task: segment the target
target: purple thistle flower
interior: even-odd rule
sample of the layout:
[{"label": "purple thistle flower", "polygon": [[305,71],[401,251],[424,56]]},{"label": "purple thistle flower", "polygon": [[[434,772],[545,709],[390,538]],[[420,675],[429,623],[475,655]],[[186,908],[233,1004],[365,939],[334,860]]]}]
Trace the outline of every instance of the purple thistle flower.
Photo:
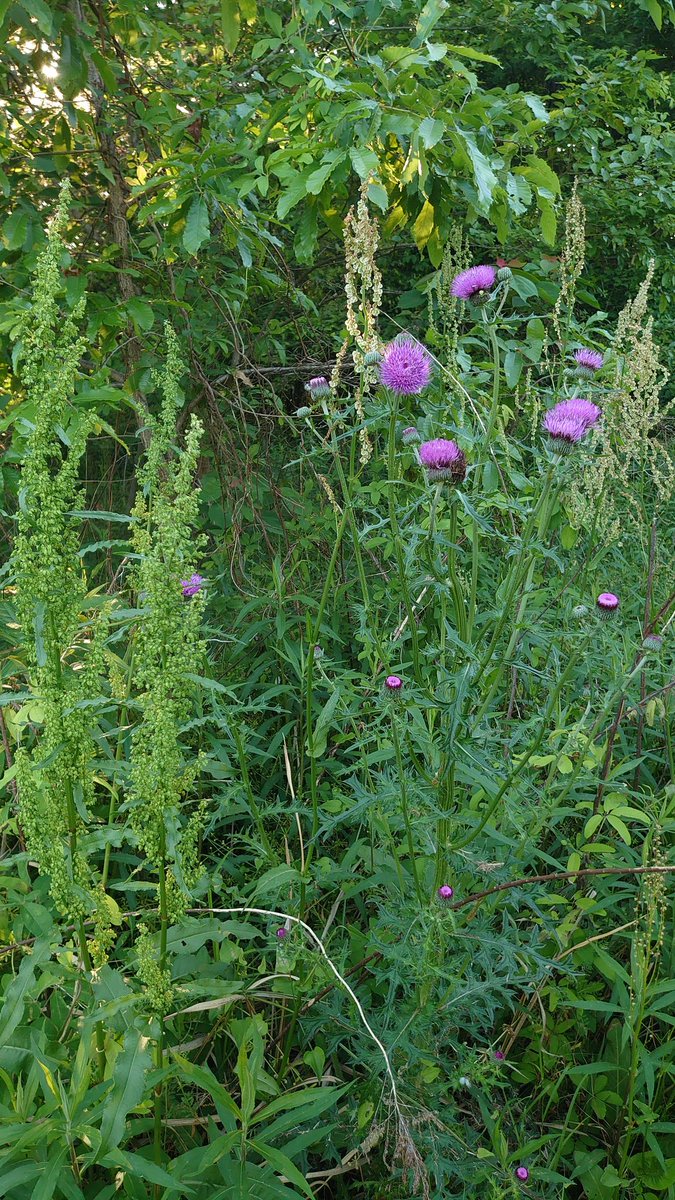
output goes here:
[{"label": "purple thistle flower", "polygon": [[328,381],[325,376],[312,377],[305,386],[305,390],[308,391],[313,399],[323,398],[330,394],[330,386]]},{"label": "purple thistle flower", "polygon": [[582,420],[588,429],[594,426],[601,419],[602,411],[599,406],[588,400],[578,397],[559,402],[555,407],[555,411],[560,415]]},{"label": "purple thistle flower", "polygon": [[618,610],[620,603],[619,597],[616,594],[608,592],[603,592],[598,596],[596,601],[598,613],[604,620],[613,617]]},{"label": "purple thistle flower", "polygon": [[427,385],[431,376],[432,360],[427,350],[417,341],[408,334],[403,334],[394,339],[385,349],[380,368],[380,380],[385,387],[401,396],[419,394]]},{"label": "purple thistle flower", "polygon": [[451,287],[451,294],[458,299],[469,300],[474,303],[484,303],[496,281],[496,273],[495,268],[489,265],[478,265],[470,268],[458,274],[453,280]]},{"label": "purple thistle flower", "polygon": [[439,438],[423,443],[419,449],[419,456],[421,464],[426,468],[429,482],[449,479],[456,483],[460,483],[464,480],[466,473],[466,458],[463,452],[453,440]]},{"label": "purple thistle flower", "polygon": [[385,678],[385,687],[391,694],[399,694],[403,686],[403,682],[401,678],[396,675],[391,675]]},{"label": "purple thistle flower", "polygon": [[525,1166],[520,1166],[516,1168],[515,1175],[520,1181],[525,1182],[529,1179],[529,1171]]},{"label": "purple thistle flower", "polygon": [[276,930],[276,937],[281,940],[287,937],[288,931],[285,927],[281,927]]},{"label": "purple thistle flower", "polygon": [[494,1053],[494,1059],[497,1061],[505,1061],[505,1054],[500,1050],[496,1050]]},{"label": "purple thistle flower", "polygon": [[554,450],[558,453],[567,453],[579,442],[583,439],[586,434],[599,417],[600,412],[595,405],[591,406],[593,410],[597,410],[598,415],[589,425],[589,416],[593,415],[587,407],[590,402],[569,400],[560,402],[545,414],[542,425],[543,429],[550,435]]},{"label": "purple thistle flower", "polygon": [[179,581],[181,582],[182,593],[184,598],[191,598],[197,595],[202,589],[206,582],[206,578],[194,572],[188,579]]},{"label": "purple thistle flower", "polygon": [[437,890],[437,897],[442,902],[447,902],[451,900],[454,894],[454,889],[450,886],[446,884],[441,886]]},{"label": "purple thistle flower", "polygon": [[580,368],[582,368],[584,374],[588,373],[591,375],[602,368],[604,360],[603,355],[599,352],[589,348],[584,347],[575,351],[574,358]]}]

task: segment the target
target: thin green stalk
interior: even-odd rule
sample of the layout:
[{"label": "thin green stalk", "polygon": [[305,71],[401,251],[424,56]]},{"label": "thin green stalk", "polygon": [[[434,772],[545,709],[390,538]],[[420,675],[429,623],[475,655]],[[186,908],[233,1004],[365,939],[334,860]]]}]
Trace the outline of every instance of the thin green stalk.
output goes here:
[{"label": "thin green stalk", "polygon": [[417,682],[422,685],[419,656],[419,641],[414,612],[407,580],[400,533],[397,517],[395,492],[396,448],[395,436],[398,405],[398,396],[392,393],[388,448],[388,500],[390,527],[393,540],[399,578],[411,636],[413,664],[413,669]]},{"label": "thin green stalk", "polygon": [[397,702],[392,700],[391,725],[398,772],[404,822],[413,877],[419,902],[424,903],[424,894],[419,875],[409,810],[406,781],[400,745],[396,714],[393,709],[393,705]]},{"label": "thin green stalk", "polygon": [[313,688],[314,654],[315,648],[318,644],[324,614],[333,583],[333,578],[343,536],[349,517],[347,508],[345,507],[337,527],[335,540],[313,629],[309,642],[306,670],[306,692],[305,715],[306,736],[310,766],[310,797],[312,808],[312,826],[311,839],[307,852],[305,867],[308,870],[313,854],[319,827],[319,813],[316,760],[314,754]]},{"label": "thin green stalk", "polygon": [[[66,806],[69,836],[69,843],[72,871],[77,855],[77,815],[71,779],[66,778],[65,783]],[[95,1038],[98,1063],[99,1081],[103,1081],[106,1066],[105,1037],[102,1023],[98,1020],[95,1024]],[[91,976],[92,964],[87,941],[84,919],[80,917],[78,923],[78,936],[81,958],[86,972]],[[59,687],[62,687],[62,671],[53,619],[49,618],[52,636],[52,668]]]},{"label": "thin green stalk", "polygon": [[450,509],[450,531],[449,535],[450,545],[448,555],[448,569],[450,578],[457,631],[462,641],[466,641],[466,610],[461,585],[457,574],[456,565],[457,519],[457,506],[455,497],[453,496]]},{"label": "thin green stalk", "polygon": [[439,803],[443,815],[438,818],[436,832],[436,852],[434,890],[438,889],[445,881],[446,852],[449,834],[449,815],[454,803],[455,761],[453,758],[444,773],[444,784],[443,793]]},{"label": "thin green stalk", "polygon": [[498,414],[500,390],[500,352],[495,324],[486,321],[486,329],[490,341],[493,361],[493,388],[491,406],[485,438],[488,450]]},{"label": "thin green stalk", "polygon": [[[162,832],[160,851],[159,876],[159,905],[160,927],[159,968],[163,976],[166,969],[167,950],[168,914],[166,879],[166,859],[165,836]],[[163,1098],[164,1084],[161,1080],[155,1088],[154,1097],[154,1161],[157,1166],[161,1166],[163,1155]],[[160,1029],[155,1045],[155,1066],[160,1072],[164,1065],[164,1023],[160,1019]],[[154,1200],[160,1200],[162,1189],[161,1185],[154,1184]]]},{"label": "thin green stalk", "polygon": [[[334,451],[334,457],[341,485],[344,509],[347,513],[354,552],[354,556],[361,590],[366,619],[370,617],[372,611],[370,601],[370,597],[362,554],[360,545],[358,528],[356,521],[349,487],[338,451],[335,446]],[[370,632],[376,646],[379,662],[384,663],[386,659],[386,654],[383,648],[376,621]],[[355,434],[352,443],[352,449],[355,444]],[[353,463],[350,468],[353,474]],[[376,664],[370,664],[373,669]]]},{"label": "thin green stalk", "polygon": [[[120,710],[118,735],[115,756],[115,762],[118,766],[123,754],[128,712],[126,701]],[[119,787],[116,780],[115,781],[110,798],[107,821],[107,828],[111,829],[116,813],[119,794]],[[108,880],[112,845],[109,840],[105,848],[101,882],[102,888],[106,889]],[[127,675],[127,680],[131,679],[133,672],[134,653],[132,648]],[[127,694],[129,691],[129,684],[127,684]]]},{"label": "thin green stalk", "polygon": [[473,630],[476,612],[477,600],[477,590],[479,563],[479,554],[480,540],[479,533],[480,527],[477,521],[473,518],[472,525],[472,562],[469,607],[466,634],[466,639],[467,643],[471,642],[473,635]]},{"label": "thin green stalk", "polygon": [[[508,618],[512,601],[521,583],[523,583],[521,596],[514,619],[512,633],[496,674],[475,718],[476,725],[481,720],[493,698],[518,640],[536,564],[536,555],[531,554],[518,559],[512,569],[501,616],[498,621],[486,653],[481,661],[473,686],[474,694],[481,678],[490,662],[499,638]],[[556,463],[552,463],[547,474],[539,501],[528,518],[523,537],[523,552],[527,549],[531,532],[536,521],[539,538],[545,535],[552,506],[550,502],[550,488]],[[553,502],[558,493],[558,488],[553,497]]]},{"label": "thin green stalk", "polygon": [[240,731],[233,722],[231,729],[232,735],[236,746],[241,775],[247,798],[263,848],[271,859],[275,856],[265,829],[261,813],[251,785],[245,749]]}]

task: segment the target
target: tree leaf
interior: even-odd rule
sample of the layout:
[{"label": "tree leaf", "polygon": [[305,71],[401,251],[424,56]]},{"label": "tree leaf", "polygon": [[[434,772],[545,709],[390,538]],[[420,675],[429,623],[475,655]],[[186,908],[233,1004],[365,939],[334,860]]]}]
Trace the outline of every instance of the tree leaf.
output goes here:
[{"label": "tree leaf", "polygon": [[224,48],[228,53],[232,54],[236,48],[240,35],[240,26],[241,20],[239,4],[238,0],[221,0],[221,22]]},{"label": "tree leaf", "polygon": [[376,172],[378,168],[379,162],[378,158],[374,151],[366,147],[351,147],[349,152],[353,167],[361,179],[366,179],[370,175]]},{"label": "tree leaf", "polygon": [[202,195],[196,195],[193,199],[189,209],[183,234],[183,245],[188,252],[193,255],[197,253],[200,248],[210,237],[210,226],[207,205]]}]

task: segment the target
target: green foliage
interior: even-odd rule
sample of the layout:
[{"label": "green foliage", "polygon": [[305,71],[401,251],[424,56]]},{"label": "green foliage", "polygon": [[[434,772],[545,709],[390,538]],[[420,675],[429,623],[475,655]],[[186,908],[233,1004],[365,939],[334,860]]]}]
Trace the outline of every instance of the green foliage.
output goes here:
[{"label": "green foliage", "polygon": [[[673,7],[663,1],[513,0],[491,6],[306,0],[273,9],[243,0],[156,7],[25,4],[0,5],[7,54],[0,70],[3,219],[0,330],[7,388],[3,467],[6,544],[3,642],[0,963],[0,1192],[17,1200],[344,1197],[588,1196],[590,1200],[674,1198],[672,903],[675,755],[672,731],[673,459],[658,342],[670,330]],[[379,387],[379,352],[401,327],[413,327],[435,357],[430,384],[411,396]],[[598,403],[603,417],[566,456],[541,432],[542,415],[563,397],[581,394]],[[456,272],[494,259],[497,243],[507,261],[485,305],[460,304],[449,289]],[[431,485],[416,447],[435,437],[454,438],[469,463],[466,477]],[[614,620],[599,619],[594,597],[610,588],[622,597]],[[604,353],[602,369],[581,371],[571,355],[582,345]],[[331,385],[298,392],[294,381],[326,373]]]}]

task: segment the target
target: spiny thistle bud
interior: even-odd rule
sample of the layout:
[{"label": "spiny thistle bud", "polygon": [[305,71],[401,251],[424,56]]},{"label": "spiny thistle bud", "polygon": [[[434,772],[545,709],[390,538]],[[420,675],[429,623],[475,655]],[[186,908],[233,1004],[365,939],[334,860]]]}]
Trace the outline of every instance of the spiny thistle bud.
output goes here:
[{"label": "spiny thistle bud", "polygon": [[659,653],[663,647],[664,640],[662,636],[651,633],[644,638],[642,645],[644,649]]},{"label": "spiny thistle bud", "polygon": [[402,679],[396,675],[391,675],[385,678],[385,690],[391,695],[398,697],[401,693],[403,685]]},{"label": "spiny thistle bud", "polygon": [[454,890],[451,886],[444,884],[439,887],[436,894],[438,899],[441,903],[448,903],[452,898],[454,894]]},{"label": "spiny thistle bud", "polygon": [[490,293],[496,282],[497,274],[494,267],[487,265],[480,265],[468,269],[455,276],[451,285],[451,293],[455,298],[467,300],[476,305],[486,304],[490,297]]},{"label": "spiny thistle bud", "polygon": [[466,475],[466,458],[463,452],[453,440],[438,438],[424,443],[420,446],[419,453],[420,462],[426,469],[429,482],[439,482],[443,480],[449,480],[455,484],[461,483]]},{"label": "spiny thistle bud", "polygon": [[295,416],[300,419],[306,418],[311,415],[311,409],[306,406],[302,406],[296,410]]},{"label": "spiny thistle bud", "polygon": [[330,386],[325,376],[312,377],[305,385],[305,390],[308,391],[313,399],[327,398],[330,394]]},{"label": "spiny thistle bud", "polygon": [[596,602],[598,613],[602,619],[608,619],[614,617],[618,610],[620,603],[619,597],[613,593],[603,592],[597,598]]},{"label": "spiny thistle bud", "polygon": [[401,440],[404,445],[408,445],[421,442],[421,438],[420,435],[415,427],[406,427],[401,434]]},{"label": "spiny thistle bud", "polygon": [[497,279],[501,282],[508,282],[512,277],[512,273],[511,269],[507,266],[502,266],[497,271]]},{"label": "spiny thistle bud", "polygon": [[588,607],[583,604],[575,606],[572,610],[572,614],[576,619],[580,620],[587,616],[589,611]]},{"label": "spiny thistle bud", "polygon": [[383,356],[379,350],[371,349],[364,354],[363,361],[364,368],[380,364],[383,360]]}]

